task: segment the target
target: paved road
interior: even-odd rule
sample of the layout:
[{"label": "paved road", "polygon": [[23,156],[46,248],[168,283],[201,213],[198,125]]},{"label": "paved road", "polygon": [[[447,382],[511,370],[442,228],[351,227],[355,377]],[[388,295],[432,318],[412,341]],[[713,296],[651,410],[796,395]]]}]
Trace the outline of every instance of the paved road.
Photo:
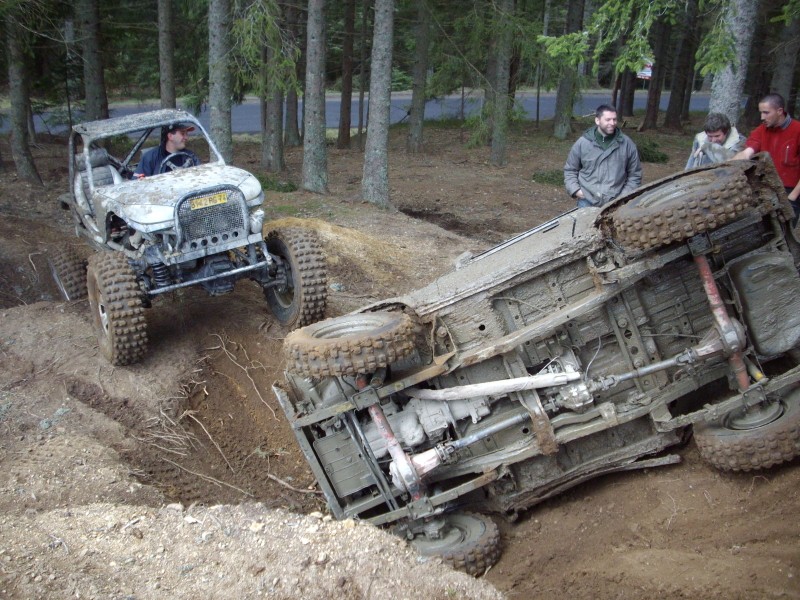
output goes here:
[{"label": "paved road", "polygon": [[[234,133],[256,133],[260,131],[260,114],[259,103],[254,100],[248,100],[243,104],[234,106],[232,112],[232,128]],[[425,114],[426,119],[455,118],[460,114],[462,101],[460,96],[450,96],[443,99],[430,100],[426,105]],[[576,103],[573,111],[576,116],[592,114],[598,105],[610,102],[610,93],[589,92],[584,94]],[[393,95],[390,114],[391,122],[396,123],[406,120],[411,100],[410,93],[398,93]],[[330,96],[326,102],[326,119],[328,128],[338,128],[340,102],[338,97]],[[555,103],[555,93],[542,94],[539,101],[539,118],[544,120],[553,118]],[[142,104],[118,106],[111,108],[112,117],[148,111],[159,107],[155,104]],[[517,96],[529,119],[534,120],[536,116],[536,94],[527,92]],[[700,93],[692,96],[690,107],[692,111],[708,111],[709,95]],[[464,102],[464,111],[468,116],[480,109],[481,102],[480,98],[467,98]],[[356,94],[352,101],[351,126],[355,128],[358,124],[359,101]],[[635,94],[634,109],[644,109],[646,105],[646,91],[640,90]],[[209,128],[209,112],[205,108],[200,115],[200,120],[204,127]],[[47,125],[37,116],[35,120],[37,131],[48,131]],[[665,111],[669,100],[669,92],[663,92],[661,100],[660,108]],[[0,132],[8,132],[8,123],[5,119],[0,128]]]}]

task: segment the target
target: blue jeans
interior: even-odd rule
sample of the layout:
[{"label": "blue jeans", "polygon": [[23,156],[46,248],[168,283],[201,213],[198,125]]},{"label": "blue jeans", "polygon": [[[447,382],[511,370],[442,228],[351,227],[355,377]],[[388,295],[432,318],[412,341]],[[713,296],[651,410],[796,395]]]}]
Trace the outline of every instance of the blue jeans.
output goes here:
[{"label": "blue jeans", "polygon": [[578,200],[577,198],[577,206],[578,208],[589,207],[594,206],[594,205],[590,203],[587,199],[583,198],[579,198]]},{"label": "blue jeans", "polygon": [[[790,205],[791,203],[794,213],[794,217],[791,223],[792,227],[796,226],[800,217],[800,199],[796,200],[790,200]],[[795,188],[791,187],[785,187],[785,192],[786,190],[787,195]]]}]

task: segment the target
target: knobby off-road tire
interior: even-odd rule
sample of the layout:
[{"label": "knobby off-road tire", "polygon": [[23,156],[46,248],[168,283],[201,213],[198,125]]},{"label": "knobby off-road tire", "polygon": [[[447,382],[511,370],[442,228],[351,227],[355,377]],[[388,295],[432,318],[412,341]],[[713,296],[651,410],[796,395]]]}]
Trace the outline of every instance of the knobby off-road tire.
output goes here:
[{"label": "knobby off-road tire", "polygon": [[723,470],[744,471],[767,468],[792,459],[800,454],[800,392],[795,392],[779,405],[782,410],[775,419],[770,422],[747,429],[735,429],[731,421],[724,419],[720,422],[711,424],[700,423],[694,424],[694,438],[702,457],[711,465]]},{"label": "knobby off-road tire", "polygon": [[147,348],[147,338],[146,323],[140,289],[135,275],[123,254],[109,253],[97,253],[90,258],[87,272],[88,294],[93,323],[98,339],[100,351],[112,365],[125,365],[137,362],[144,356]]},{"label": "knobby off-road tire", "polygon": [[412,318],[403,313],[375,312],[347,315],[322,321],[302,328],[290,333],[284,343],[284,351],[289,371],[303,376],[316,378],[371,373],[380,368],[388,366],[411,353],[414,347],[415,326]]},{"label": "knobby off-road tire", "polygon": [[733,220],[758,201],[742,172],[724,168],[719,168],[691,173],[646,192],[623,205],[612,215],[612,221],[616,232],[614,238],[622,247],[635,250],[646,250],[682,241],[699,233],[719,227]]},{"label": "knobby off-road tire", "polygon": [[474,513],[452,513],[445,515],[447,526],[438,540],[419,535],[410,542],[422,556],[440,556],[445,564],[474,576],[480,575],[496,563],[501,554],[500,537],[497,525],[490,518]]},{"label": "knobby off-road tire", "polygon": [[72,247],[65,247],[57,250],[51,250],[48,254],[48,262],[51,274],[63,300],[68,301],[73,301],[87,297],[87,261],[79,256]]},{"label": "knobby off-road tire", "polygon": [[292,329],[313,323],[323,318],[326,306],[327,292],[327,272],[323,253],[316,237],[310,231],[289,228],[272,231],[267,235],[266,244],[269,253],[280,258],[286,271],[287,284],[285,286],[264,288],[265,298],[274,316],[283,326]]}]

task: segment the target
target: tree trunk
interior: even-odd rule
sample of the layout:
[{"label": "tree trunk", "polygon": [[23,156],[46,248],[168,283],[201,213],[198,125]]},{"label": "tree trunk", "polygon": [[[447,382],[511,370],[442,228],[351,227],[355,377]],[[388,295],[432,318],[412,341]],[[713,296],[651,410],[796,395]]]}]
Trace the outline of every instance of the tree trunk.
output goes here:
[{"label": "tree trunk", "polygon": [[[301,138],[299,130],[298,107],[298,100],[296,88],[292,86],[286,91],[286,98],[284,142],[286,147],[295,147],[301,145]],[[291,39],[292,46],[299,45],[301,49],[305,46],[301,43],[302,37],[302,31],[299,18],[300,10],[294,2],[287,2],[285,10],[288,34]],[[300,66],[303,62],[302,55],[296,66],[298,77],[302,82]]]},{"label": "tree trunk", "polygon": [[509,79],[508,92],[511,109],[514,108],[516,92],[519,86],[520,80],[521,61],[522,59],[519,48],[515,45],[512,48],[512,53],[509,68]]},{"label": "tree trunk", "polygon": [[765,42],[767,36],[766,32],[774,28],[773,24],[769,23],[767,15],[762,12],[752,25],[754,30],[752,36],[754,40],[760,40],[759,44],[753,42],[747,64],[747,73],[743,88],[747,93],[747,100],[739,120],[739,127],[743,125],[752,128],[758,126],[761,121],[758,105],[760,98],[770,92],[770,83],[774,69],[773,58]]},{"label": "tree trunk", "polygon": [[696,47],[697,27],[697,18],[698,0],[689,0],[681,23],[682,33],[679,37],[677,57],[676,57],[670,89],[670,96],[664,122],[664,127],[682,132],[682,121],[681,116],[684,99],[684,95],[692,89],[686,84],[692,74],[691,62]]},{"label": "tree trunk", "polygon": [[694,46],[690,57],[690,61],[688,70],[689,74],[687,81],[686,91],[684,97],[683,109],[681,115],[681,121],[688,121],[690,118],[690,110],[692,94],[694,93],[696,73],[696,49],[700,42],[697,30],[693,40]]},{"label": "tree trunk", "polygon": [[25,43],[24,39],[27,29],[20,26],[14,14],[6,14],[6,37],[8,57],[8,76],[11,119],[11,151],[17,174],[23,180],[39,186],[44,185],[36,168],[30,149],[28,139],[28,115],[30,100],[26,74],[25,59]]},{"label": "tree trunk", "polygon": [[75,25],[73,19],[65,19],[63,23],[63,30],[65,50],[64,70],[63,75],[64,95],[67,114],[68,127],[71,129],[74,121],[72,105],[73,99],[74,80],[77,79],[76,74],[80,68],[80,58],[75,48]]},{"label": "tree trunk", "polygon": [[339,124],[337,139],[337,148],[350,148],[351,111],[353,83],[353,60],[355,13],[355,0],[346,0],[344,14],[344,34],[342,50],[342,79]]},{"label": "tree trunk", "polygon": [[712,86],[709,111],[722,113],[726,115],[734,126],[739,120],[741,103],[753,36],[753,25],[757,19],[758,0],[730,0],[725,16],[725,21],[732,39],[735,50],[735,58],[732,64],[727,66],[720,72],[715,75]]},{"label": "tree trunk", "polygon": [[497,47],[496,60],[495,100],[493,110],[493,127],[491,139],[491,146],[490,161],[493,166],[504,166],[507,161],[507,144],[510,64],[511,58],[511,31],[510,22],[513,18],[514,8],[514,0],[499,0],[497,6],[500,14],[499,23],[500,28]]},{"label": "tree trunk", "polygon": [[800,18],[795,18],[782,29],[778,43],[773,52],[773,62],[775,68],[771,82],[771,90],[782,95],[788,102],[790,98],[798,52],[800,52]]},{"label": "tree trunk", "polygon": [[[594,66],[594,62],[593,53],[590,51],[584,55],[583,63],[579,67],[581,76],[587,78],[591,76],[595,86],[599,86],[599,68],[597,76],[593,76]],[[592,0],[585,0],[582,21],[584,23],[591,23],[594,14],[598,7],[593,4]],[[593,47],[593,41],[590,41],[590,47]]]},{"label": "tree trunk", "polygon": [[695,83],[695,77],[696,75],[694,67],[696,62],[694,56],[691,61],[691,68],[689,72],[689,76],[687,79],[681,115],[681,121],[688,121],[690,118],[691,96],[694,91]]},{"label": "tree trunk", "polygon": [[648,91],[645,116],[638,130],[657,129],[660,101],[667,70],[666,67],[668,59],[671,34],[671,24],[660,19],[654,24],[653,31],[654,45],[653,43],[654,59]]},{"label": "tree trunk", "polygon": [[324,0],[309,0],[308,7],[306,66],[304,106],[303,146],[304,150],[302,173],[304,189],[318,193],[327,193],[328,176],[327,165],[325,106],[325,43]]},{"label": "tree trunk", "polygon": [[636,75],[631,69],[626,69],[620,76],[620,87],[616,105],[618,115],[620,122],[624,116],[632,116],[636,86]]},{"label": "tree trunk", "polygon": [[227,162],[233,161],[233,153],[231,115],[232,95],[233,89],[230,62],[231,45],[230,40],[231,10],[230,0],[210,0],[208,12],[209,46],[208,52],[209,64],[209,87],[210,133],[220,152]]},{"label": "tree trunk", "polygon": [[423,146],[423,129],[429,52],[431,37],[431,21],[425,0],[417,0],[417,21],[414,28],[415,40],[415,59],[412,74],[412,95],[407,142],[407,152],[412,153],[421,153]]},{"label": "tree trunk", "polygon": [[388,143],[391,91],[391,80],[394,0],[376,0],[371,60],[369,98],[370,98],[369,121],[366,140],[362,184],[362,195],[365,200],[382,207],[390,206],[388,178]]},{"label": "tree trunk", "polygon": [[[29,100],[28,105],[26,112],[26,124],[28,132],[28,138],[29,144],[35,146],[37,142],[37,136],[35,128],[34,117],[32,107]],[[27,96],[30,97],[29,91]]]},{"label": "tree trunk", "polygon": [[285,120],[284,143],[285,147],[293,147],[300,146],[302,142],[299,129],[298,97],[296,88],[292,87],[287,90],[285,98]]},{"label": "tree trunk", "polygon": [[497,40],[494,38],[489,41],[487,49],[486,67],[484,91],[483,117],[485,121],[485,130],[489,133],[484,141],[487,145],[491,145],[491,133],[494,129],[493,120],[493,113],[496,101],[497,64],[496,49]]},{"label": "tree trunk", "polygon": [[174,41],[172,24],[173,20],[173,11],[172,0],[158,0],[158,36],[160,91],[162,108],[176,108],[176,98],[174,72]]},{"label": "tree trunk", "polygon": [[[268,172],[279,173],[285,169],[283,146],[283,94],[275,76],[271,77],[268,74],[265,89],[266,98],[262,144],[262,165]],[[274,48],[266,47],[267,72],[276,73],[279,54]]]},{"label": "tree trunk", "polygon": [[[553,133],[556,138],[563,140],[572,132],[572,120],[574,99],[577,91],[577,77],[575,65],[571,65],[564,68],[560,78],[557,92],[553,124]],[[565,33],[574,33],[581,30],[585,3],[584,0],[570,0],[567,9],[567,17]]]},{"label": "tree trunk", "polygon": [[363,0],[362,7],[361,32],[360,57],[359,86],[359,109],[358,130],[359,146],[362,151],[364,150],[364,138],[363,131],[365,127],[365,104],[366,82],[366,71],[368,47],[368,13],[371,6],[371,0]]},{"label": "tree trunk", "polygon": [[104,72],[100,47],[100,28],[99,5],[97,0],[75,0],[75,12],[81,37],[85,98],[85,116],[87,120],[96,120],[109,118],[108,103],[104,78]]}]

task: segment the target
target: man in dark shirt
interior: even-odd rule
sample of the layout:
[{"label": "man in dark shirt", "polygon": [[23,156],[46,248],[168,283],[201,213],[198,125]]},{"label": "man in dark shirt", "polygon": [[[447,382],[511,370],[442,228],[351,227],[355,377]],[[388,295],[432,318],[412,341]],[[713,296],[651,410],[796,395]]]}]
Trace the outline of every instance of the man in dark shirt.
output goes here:
[{"label": "man in dark shirt", "polygon": [[[134,176],[139,178],[172,170],[176,168],[184,168],[201,164],[199,159],[191,150],[185,149],[189,133],[195,129],[193,125],[186,123],[175,123],[162,128],[160,145],[145,152],[136,168]],[[171,155],[175,155],[166,164],[164,160]]]}]

